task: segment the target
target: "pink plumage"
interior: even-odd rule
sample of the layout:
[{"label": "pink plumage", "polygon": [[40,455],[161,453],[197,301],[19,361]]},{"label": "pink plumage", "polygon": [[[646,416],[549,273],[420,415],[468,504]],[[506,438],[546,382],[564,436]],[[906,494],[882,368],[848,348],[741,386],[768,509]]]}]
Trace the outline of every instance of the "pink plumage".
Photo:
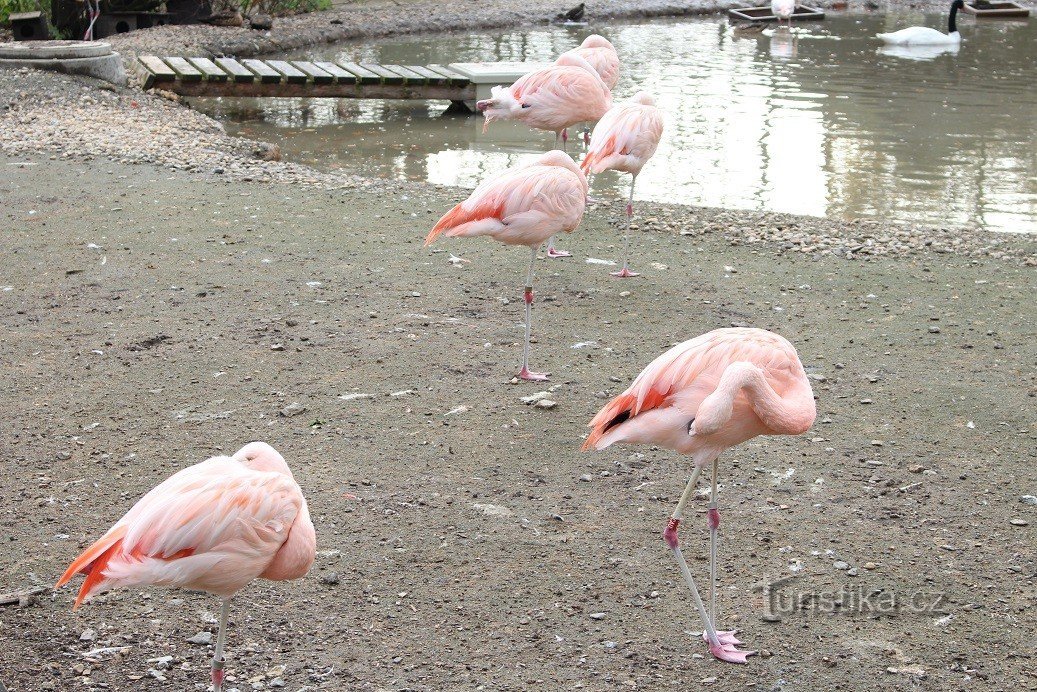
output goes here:
[{"label": "pink plumage", "polygon": [[584,39],[580,46],[572,51],[587,61],[596,71],[610,90],[615,88],[620,76],[620,62],[618,54],[612,43],[600,35],[593,34]]},{"label": "pink plumage", "polygon": [[664,126],[662,113],[654,104],[652,97],[644,92],[639,92],[630,100],[613,106],[600,120],[594,128],[589,148],[580,167],[586,173],[599,173],[608,169],[629,173],[636,176],[655,152],[659,144]]},{"label": "pink plumage", "polygon": [[439,235],[454,236],[470,236],[487,235],[505,244],[517,244],[538,247],[554,233],[570,232],[578,226],[584,213],[588,188],[586,178],[570,157],[563,152],[555,150],[541,156],[530,164],[505,170],[481,183],[468,198],[444,215],[427,236],[425,244],[431,244]]},{"label": "pink plumage", "polygon": [[483,113],[486,120],[484,127],[494,120],[516,120],[536,129],[558,132],[578,123],[597,121],[611,106],[612,101],[610,89],[591,65],[583,58],[571,52],[562,55],[553,66],[527,74],[508,87],[492,87],[491,98],[477,102],[477,109]]},{"label": "pink plumage", "polygon": [[[695,469],[664,531],[663,538],[674,553],[704,625],[703,637],[716,659],[742,664],[754,652],[737,649],[740,642],[733,631],[720,631],[715,628],[717,564],[716,551],[720,514],[718,507],[717,458],[724,450],[760,435],[796,435],[809,429],[817,415],[812,390],[796,351],[784,337],[762,329],[734,328],[716,330],[668,349],[645,368],[628,389],[603,407],[589,424],[592,430],[583,449],[604,449],[615,443],[635,443],[659,445],[691,456]],[[706,514],[710,535],[710,609],[706,608],[679,545],[678,532],[685,507],[692,498],[701,469],[712,463],[712,490]]]}]

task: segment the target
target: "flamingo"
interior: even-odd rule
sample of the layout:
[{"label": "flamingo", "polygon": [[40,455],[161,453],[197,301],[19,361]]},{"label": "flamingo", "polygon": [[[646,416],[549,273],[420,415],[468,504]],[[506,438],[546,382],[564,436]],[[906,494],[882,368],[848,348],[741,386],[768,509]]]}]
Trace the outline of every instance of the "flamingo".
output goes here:
[{"label": "flamingo", "polygon": [[771,0],[771,5],[772,13],[778,18],[780,27],[780,20],[783,19],[787,20],[789,29],[791,32],[791,18],[795,11],[795,0]]},{"label": "flamingo", "polygon": [[[663,533],[665,542],[674,553],[704,626],[703,636],[713,656],[726,662],[743,663],[755,652],[739,650],[735,632],[715,630],[716,572],[716,547],[720,515],[717,506],[717,459],[723,451],[759,435],[798,435],[808,430],[817,415],[812,390],[796,351],[786,339],[770,331],[751,328],[718,329],[668,349],[645,368],[627,390],[605,405],[590,422],[591,431],[582,448],[600,450],[616,443],[637,443],[663,446],[691,456],[695,469]],[[679,546],[678,529],[687,503],[692,496],[702,469],[712,465],[712,490],[707,516],[710,538],[710,610],[708,614]]]},{"label": "flamingo", "polygon": [[624,233],[624,257],[623,268],[611,275],[623,278],[639,275],[628,268],[628,238],[633,209],[632,204],[636,177],[657,149],[664,126],[661,112],[654,104],[654,99],[645,92],[638,92],[631,100],[615,106],[606,113],[594,128],[590,147],[581,165],[583,172],[596,174],[608,169],[630,173],[632,177],[628,202],[626,206],[626,227]]},{"label": "flamingo", "polygon": [[568,52],[578,55],[586,60],[600,76],[603,81],[610,90],[614,89],[619,79],[620,71],[620,62],[618,54],[612,43],[599,34],[592,34],[584,39],[579,47]]},{"label": "flamingo", "polygon": [[425,238],[426,247],[439,236],[474,236],[487,235],[505,244],[526,245],[532,249],[524,292],[525,312],[525,340],[521,370],[517,376],[523,380],[546,381],[550,373],[537,373],[529,370],[533,268],[538,248],[551,236],[559,232],[571,232],[579,225],[585,210],[588,185],[585,176],[568,155],[557,149],[543,155],[528,165],[511,168],[483,181],[464,202],[456,205],[441,218]]},{"label": "flamingo", "polygon": [[[612,105],[611,91],[594,67],[580,54],[571,51],[561,55],[552,66],[525,75],[509,87],[494,86],[491,90],[491,98],[478,101],[476,107],[485,116],[484,131],[493,120],[517,120],[532,128],[556,132],[556,148],[560,137],[564,151],[568,137],[567,128],[581,122],[596,122]],[[547,255],[551,258],[572,256],[570,252],[557,250],[552,236],[548,241]]]},{"label": "flamingo", "polygon": [[86,600],[111,589],[127,586],[158,585],[205,591],[219,596],[222,600],[217,642],[210,672],[214,692],[221,692],[224,678],[224,650],[231,597],[255,578],[289,580],[304,577],[315,559],[315,532],[303,494],[282,456],[270,445],[253,441],[230,457],[218,456],[179,471],[146,494],[109,531],[74,560],[55,586],[60,588],[80,572],[86,576],[72,609],[76,609]]}]

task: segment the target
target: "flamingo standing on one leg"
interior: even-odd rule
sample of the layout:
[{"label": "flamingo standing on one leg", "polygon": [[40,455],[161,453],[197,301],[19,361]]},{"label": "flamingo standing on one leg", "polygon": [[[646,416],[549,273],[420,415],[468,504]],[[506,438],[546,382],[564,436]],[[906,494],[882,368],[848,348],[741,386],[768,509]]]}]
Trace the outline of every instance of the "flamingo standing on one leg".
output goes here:
[{"label": "flamingo standing on one leg", "polygon": [[[581,122],[596,122],[612,105],[611,91],[599,74],[587,60],[572,51],[559,57],[553,66],[526,74],[509,87],[492,87],[491,98],[477,102],[477,108],[485,117],[484,131],[493,120],[517,120],[532,128],[556,132],[556,148],[559,136],[564,150],[568,137],[567,128]],[[553,258],[571,256],[570,252],[555,250],[552,237],[548,242],[547,256]]]},{"label": "flamingo standing on one leg", "polygon": [[633,211],[632,207],[634,188],[638,174],[657,149],[663,130],[663,118],[652,97],[644,92],[638,92],[630,101],[614,106],[603,116],[594,129],[590,147],[581,165],[583,172],[596,174],[608,169],[630,173],[632,177],[629,199],[626,208],[626,227],[624,233],[624,256],[622,269],[611,275],[622,278],[638,276],[628,268],[628,237]]},{"label": "flamingo standing on one leg", "polygon": [[425,241],[426,247],[439,236],[473,236],[488,235],[505,244],[527,245],[532,250],[524,293],[526,327],[522,364],[519,376],[522,380],[547,380],[549,374],[529,371],[533,266],[538,248],[555,233],[572,231],[579,225],[585,210],[588,187],[586,178],[570,157],[562,151],[554,150],[543,155],[529,165],[508,169],[482,182],[467,200],[457,205],[442,217],[429,233]]},{"label": "flamingo standing on one leg", "polygon": [[779,19],[779,26],[782,19],[787,20],[789,30],[791,31],[791,18],[795,12],[796,0],[771,0],[771,5],[772,13]]},{"label": "flamingo standing on one leg", "polygon": [[[742,664],[752,652],[738,650],[734,633],[715,630],[716,542],[720,516],[717,507],[716,460],[723,451],[761,434],[800,434],[809,429],[817,415],[812,390],[794,347],[784,337],[761,329],[733,328],[715,330],[671,348],[648,365],[626,391],[602,408],[589,424],[593,428],[582,449],[603,449],[617,442],[659,445],[692,456],[695,469],[664,532],[665,543],[673,550],[704,625],[703,636],[715,658]],[[707,612],[679,546],[677,531],[685,508],[694,491],[701,470],[712,464],[712,491],[707,515],[710,537],[711,612]]]},{"label": "flamingo standing on one leg", "polygon": [[287,580],[304,577],[315,558],[315,532],[303,494],[282,456],[268,444],[254,441],[230,457],[216,457],[179,471],[141,498],[107,533],[79,556],[56,583],[58,589],[79,572],[86,575],[73,608],[95,595],[122,586],[156,585],[207,591],[223,599],[211,678],[215,692],[221,691],[224,677],[223,653],[231,597],[255,578]]}]

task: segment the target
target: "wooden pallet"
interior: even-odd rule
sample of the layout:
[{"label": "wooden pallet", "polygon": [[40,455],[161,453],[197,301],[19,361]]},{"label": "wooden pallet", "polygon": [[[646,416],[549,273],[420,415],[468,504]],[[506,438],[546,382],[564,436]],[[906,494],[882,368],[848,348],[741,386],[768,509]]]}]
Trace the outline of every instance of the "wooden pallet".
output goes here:
[{"label": "wooden pallet", "polygon": [[320,61],[217,58],[140,56],[136,64],[145,89],[162,89],[183,95],[201,97],[303,97],[449,100],[463,102],[475,98],[475,87],[468,77],[441,65],[383,65]]},{"label": "wooden pallet", "polygon": [[[778,21],[778,17],[772,13],[770,6],[764,7],[749,7],[728,9],[728,16],[742,21],[755,22],[767,22]],[[821,20],[825,19],[825,13],[820,9],[800,5],[796,5],[792,18],[794,21],[815,20]]]},{"label": "wooden pallet", "polygon": [[1009,1],[977,2],[966,3],[962,8],[963,12],[979,17],[996,18],[1024,18],[1029,16],[1030,12],[1028,8],[1008,0]]}]

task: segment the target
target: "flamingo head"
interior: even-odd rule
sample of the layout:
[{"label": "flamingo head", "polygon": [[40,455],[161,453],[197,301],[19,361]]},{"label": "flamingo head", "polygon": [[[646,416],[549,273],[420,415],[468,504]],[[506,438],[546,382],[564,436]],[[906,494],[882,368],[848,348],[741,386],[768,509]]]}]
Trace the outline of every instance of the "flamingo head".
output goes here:
[{"label": "flamingo head", "polygon": [[254,470],[280,473],[294,478],[286,462],[281,454],[269,444],[257,441],[245,445],[233,455],[233,458]]},{"label": "flamingo head", "polygon": [[630,100],[631,102],[647,106],[655,106],[655,100],[653,96],[644,91],[638,91]]},{"label": "flamingo head", "polygon": [[585,38],[579,48],[607,48],[615,50],[613,44],[602,36],[597,34],[592,34]]}]

